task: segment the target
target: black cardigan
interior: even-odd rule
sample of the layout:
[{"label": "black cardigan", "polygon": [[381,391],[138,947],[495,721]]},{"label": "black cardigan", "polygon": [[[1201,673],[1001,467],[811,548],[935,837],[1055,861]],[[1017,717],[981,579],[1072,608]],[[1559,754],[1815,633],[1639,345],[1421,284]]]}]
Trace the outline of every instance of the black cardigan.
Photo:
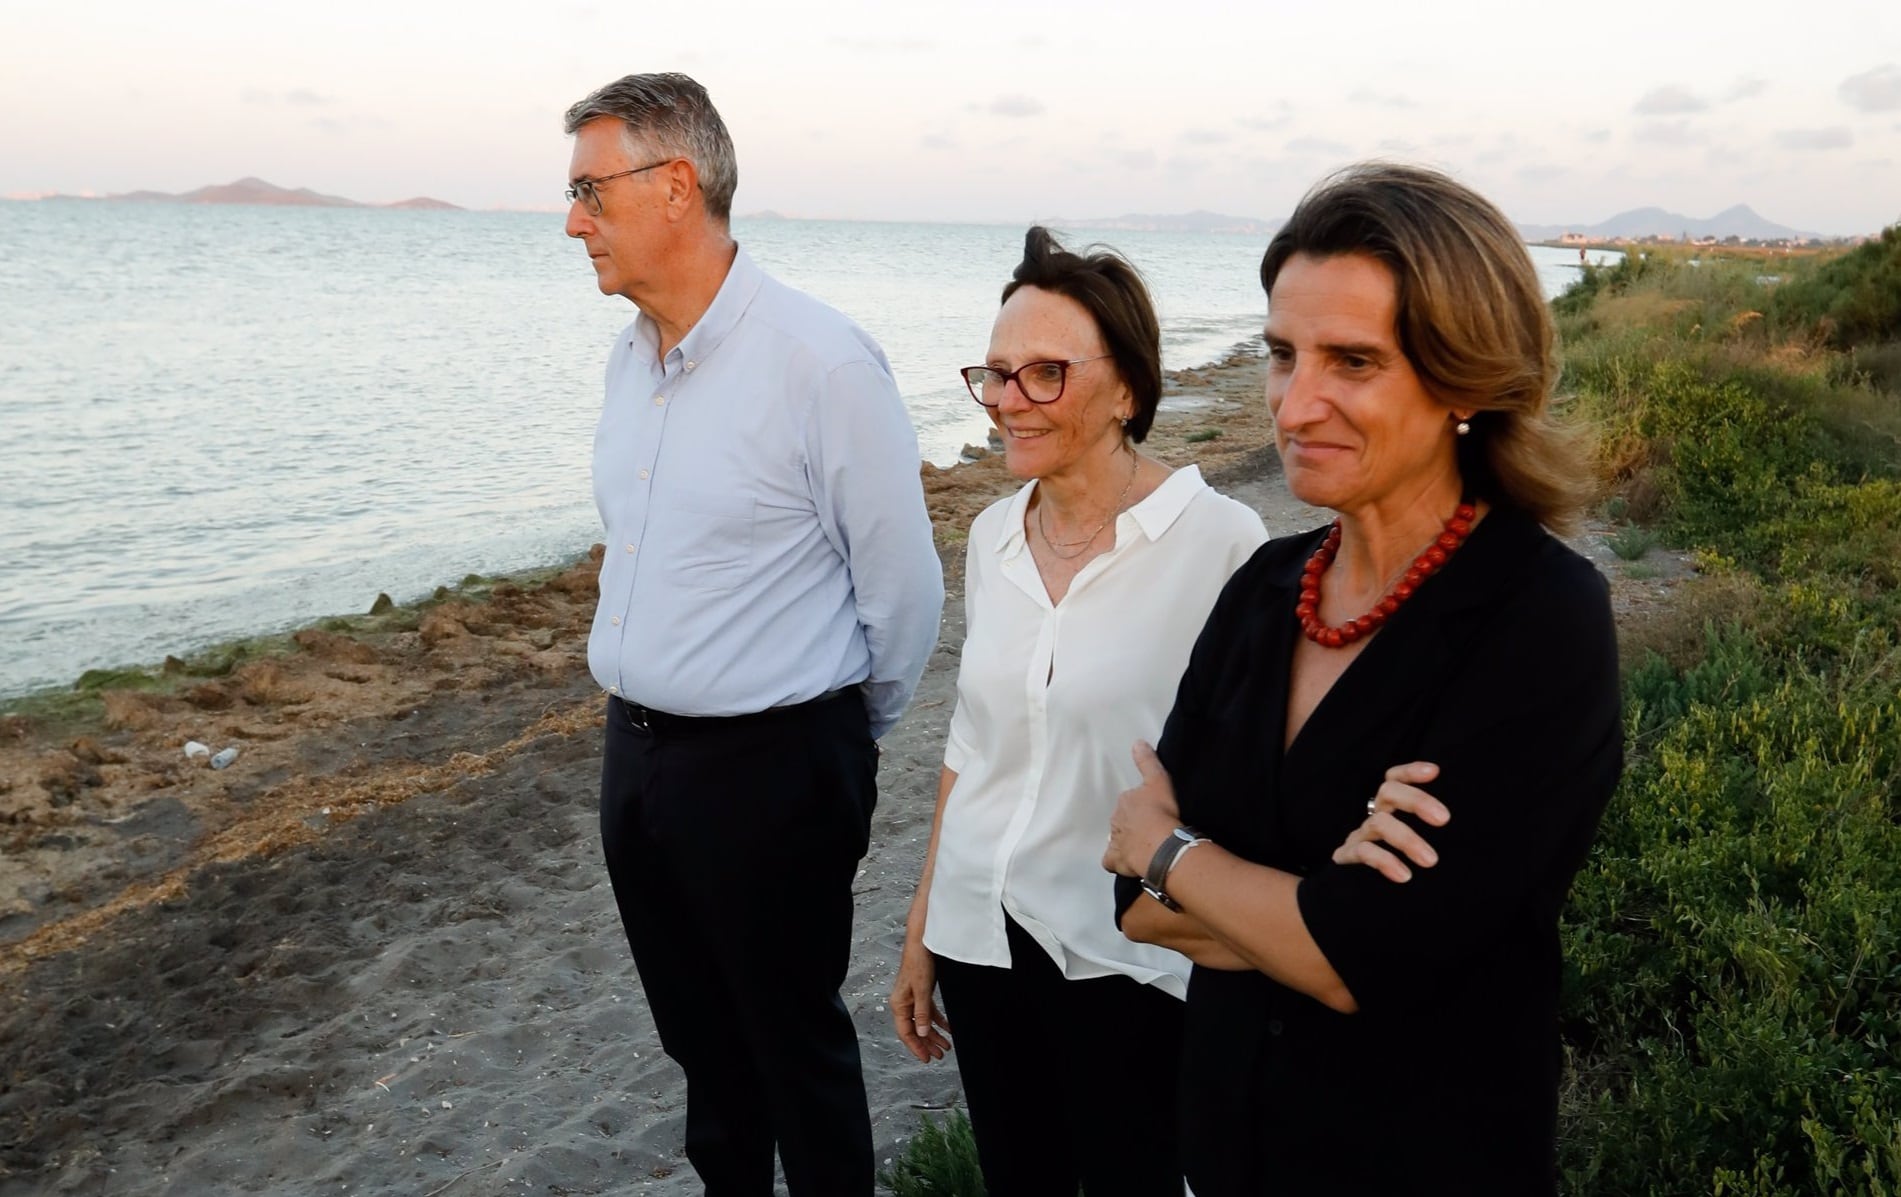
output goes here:
[{"label": "black cardigan", "polygon": [[[1158,749],[1175,785],[1184,820],[1239,856],[1301,875],[1297,902],[1308,930],[1356,999],[1360,1013],[1344,1016],[1258,973],[1195,969],[1189,986],[1180,1109],[1187,1176],[1198,1197],[1284,1193],[1553,1193],[1557,1079],[1558,912],[1622,768],[1622,742],[1614,629],[1603,577],[1526,515],[1500,507],[1386,625],[1332,687],[1286,752],[1282,747],[1300,571],[1325,531],[1268,542],[1227,584],[1196,645]],[[1441,863],[1398,885],[1369,868],[1331,865],[1330,854],[1360,821],[1388,766],[1430,760],[1443,770],[1428,788],[1453,814],[1445,828],[1423,828]],[[1127,882],[1118,887],[1118,910],[1139,892]]]}]

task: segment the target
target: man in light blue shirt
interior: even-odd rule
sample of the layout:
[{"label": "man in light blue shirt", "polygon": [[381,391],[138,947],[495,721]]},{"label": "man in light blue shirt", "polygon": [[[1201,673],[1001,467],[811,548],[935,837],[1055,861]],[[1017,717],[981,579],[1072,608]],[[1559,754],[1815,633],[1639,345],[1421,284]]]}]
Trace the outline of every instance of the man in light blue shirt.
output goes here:
[{"label": "man in light blue shirt", "polygon": [[686,1150],[709,1194],[770,1195],[776,1147],[792,1197],[870,1197],[874,1167],[854,1025],[839,996],[850,953],[851,884],[867,845],[877,762],[876,741],[903,713],[936,640],[944,591],[919,480],[916,438],[881,349],[845,316],[765,275],[729,235],[736,170],[729,135],[701,86],[681,74],[626,76],[579,102],[565,116],[574,141],[566,232],[585,244],[602,292],[628,297],[640,313],[611,349],[593,463],[596,499],[608,538],[589,650],[590,671],[609,696],[601,804],[603,848],[622,920],[663,1047],[689,1078]]}]

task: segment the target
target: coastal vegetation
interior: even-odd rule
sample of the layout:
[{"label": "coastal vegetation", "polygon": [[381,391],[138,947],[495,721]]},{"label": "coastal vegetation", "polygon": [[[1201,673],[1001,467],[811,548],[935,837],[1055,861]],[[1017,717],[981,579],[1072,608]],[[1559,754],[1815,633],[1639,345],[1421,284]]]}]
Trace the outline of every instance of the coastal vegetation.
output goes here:
[{"label": "coastal vegetation", "polygon": [[953,1109],[940,1118],[922,1116],[918,1129],[894,1163],[880,1170],[878,1181],[895,1197],[984,1197],[985,1191],[970,1122],[962,1109]]},{"label": "coastal vegetation", "polygon": [[1597,428],[1619,511],[1669,544],[1694,553],[1700,569],[1660,614],[1624,622],[1628,769],[1564,918],[1566,1079],[1560,1139],[1565,1188],[1574,1193],[1731,1194],[1901,1193],[1901,678],[1901,354],[1901,226],[1850,253],[1798,263],[1771,279],[1757,261],[1649,253],[1591,272],[1555,303],[1566,348],[1566,385],[1580,416]]}]

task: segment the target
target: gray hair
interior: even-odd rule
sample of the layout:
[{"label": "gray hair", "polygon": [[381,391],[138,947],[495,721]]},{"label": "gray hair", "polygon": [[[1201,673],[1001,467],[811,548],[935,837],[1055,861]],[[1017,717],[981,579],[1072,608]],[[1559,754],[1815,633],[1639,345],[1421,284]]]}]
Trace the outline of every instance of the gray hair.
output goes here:
[{"label": "gray hair", "polygon": [[702,84],[681,73],[631,74],[601,87],[566,110],[564,131],[571,135],[596,118],[611,117],[623,122],[623,137],[648,140],[658,152],[684,157],[694,163],[708,216],[723,224],[729,222],[732,198],[737,186],[737,164],[729,133]]}]

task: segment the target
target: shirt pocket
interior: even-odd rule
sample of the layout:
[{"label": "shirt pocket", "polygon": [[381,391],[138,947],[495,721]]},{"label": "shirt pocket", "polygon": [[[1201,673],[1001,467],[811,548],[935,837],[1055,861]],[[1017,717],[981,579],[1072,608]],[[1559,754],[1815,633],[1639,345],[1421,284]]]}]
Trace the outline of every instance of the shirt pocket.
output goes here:
[{"label": "shirt pocket", "polygon": [[751,498],[711,492],[678,491],[669,502],[680,532],[668,569],[677,583],[684,588],[702,591],[729,591],[747,580],[751,567],[755,520],[755,502]]}]

